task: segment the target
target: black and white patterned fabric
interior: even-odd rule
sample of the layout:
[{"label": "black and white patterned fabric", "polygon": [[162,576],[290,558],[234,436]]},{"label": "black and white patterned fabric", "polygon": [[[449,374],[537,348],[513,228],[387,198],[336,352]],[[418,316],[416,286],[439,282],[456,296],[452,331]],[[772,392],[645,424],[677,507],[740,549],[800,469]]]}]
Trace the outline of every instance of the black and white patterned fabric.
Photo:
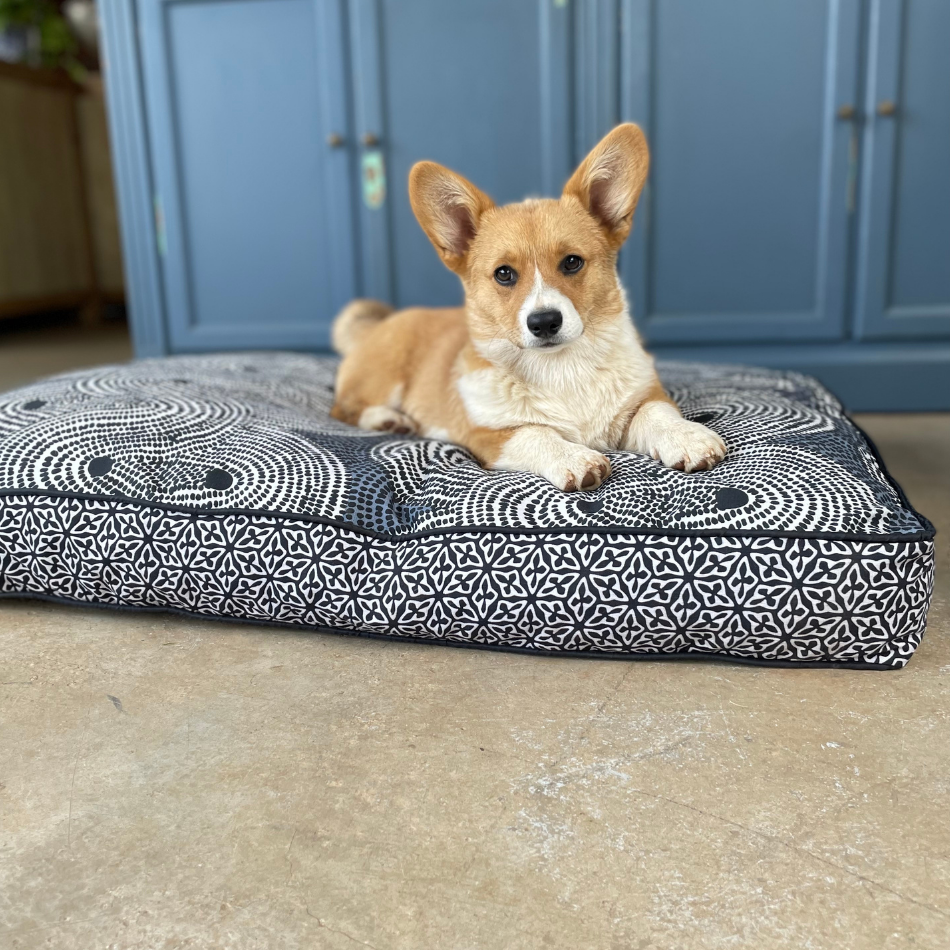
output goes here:
[{"label": "black and white patterned fabric", "polygon": [[104,605],[160,609],[374,635],[521,650],[618,656],[713,655],[741,660],[895,667],[905,665],[923,633],[932,587],[933,527],[908,504],[863,436],[816,380],[793,373],[686,363],[660,364],[661,376],[687,416],[715,428],[728,445],[728,459],[711,472],[685,474],[633,453],[611,453],[613,475],[593,493],[562,493],[536,475],[482,470],[466,450],[446,442],[365,433],[329,418],[336,360],[301,354],[244,354],[178,357],[65,374],[0,397],[0,593]]}]

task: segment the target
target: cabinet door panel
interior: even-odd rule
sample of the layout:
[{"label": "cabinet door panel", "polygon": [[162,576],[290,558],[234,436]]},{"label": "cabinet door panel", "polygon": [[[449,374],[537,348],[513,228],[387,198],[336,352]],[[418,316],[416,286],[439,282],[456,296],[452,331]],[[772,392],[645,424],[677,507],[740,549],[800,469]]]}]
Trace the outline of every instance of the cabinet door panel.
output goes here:
[{"label": "cabinet door panel", "polygon": [[869,338],[944,336],[950,332],[950,54],[950,4],[944,0],[875,0],[871,8],[864,144],[864,185],[861,198],[862,223],[859,248],[857,326],[860,337]]},{"label": "cabinet door panel", "polygon": [[345,151],[326,144],[330,131],[345,134],[345,92],[339,11],[335,0],[141,0],[146,91],[160,214],[165,233],[160,243],[172,350],[242,347],[326,347],[331,317],[354,292],[352,217],[349,170]]},{"label": "cabinet door panel", "polygon": [[349,0],[355,67],[354,83],[358,132],[378,136],[386,166],[387,198],[380,208],[362,207],[364,292],[400,305],[457,305],[462,297],[458,279],[445,269],[416,221],[408,201],[407,176],[412,165],[423,158],[440,162],[463,174],[500,203],[559,190],[570,173],[571,149],[568,7],[545,0],[482,0],[474,4],[446,3],[442,0]]},{"label": "cabinet door panel", "polygon": [[638,322],[650,340],[661,342],[753,341],[838,338],[844,331],[851,161],[854,131],[851,122],[836,119],[838,107],[855,104],[859,26],[858,0],[801,0],[795,3],[762,3],[757,0],[624,0],[621,110],[647,130],[653,155],[651,176],[623,262],[623,274],[633,295]]}]

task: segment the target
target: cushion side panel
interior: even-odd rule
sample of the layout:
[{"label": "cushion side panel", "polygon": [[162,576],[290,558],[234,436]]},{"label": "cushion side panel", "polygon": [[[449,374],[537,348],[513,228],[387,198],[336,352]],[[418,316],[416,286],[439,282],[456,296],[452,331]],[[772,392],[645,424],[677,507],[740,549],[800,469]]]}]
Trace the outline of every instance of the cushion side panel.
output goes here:
[{"label": "cushion side panel", "polygon": [[11,495],[0,498],[0,593],[40,595],[93,604],[182,610],[194,614],[556,653],[657,654],[701,653],[726,657],[795,662],[859,662],[886,668],[906,664],[922,637],[933,584],[934,547],[932,541],[870,542],[791,538],[665,537],[624,534],[451,533],[400,541],[372,538],[349,529],[286,517],[170,511],[126,501]]}]

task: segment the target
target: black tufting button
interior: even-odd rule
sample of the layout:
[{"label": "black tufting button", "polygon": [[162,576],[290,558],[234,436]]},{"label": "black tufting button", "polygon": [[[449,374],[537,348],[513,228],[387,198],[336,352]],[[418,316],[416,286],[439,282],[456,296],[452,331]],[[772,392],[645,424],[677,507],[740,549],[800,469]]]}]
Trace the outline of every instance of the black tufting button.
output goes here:
[{"label": "black tufting button", "polygon": [[112,470],[114,463],[112,457],[102,456],[91,459],[88,464],[88,471],[90,475],[96,477],[104,475],[108,473]]},{"label": "black tufting button", "polygon": [[592,514],[601,510],[604,505],[604,500],[595,499],[593,500],[577,500],[577,506],[580,511],[588,514]]},{"label": "black tufting button", "polygon": [[23,408],[26,410],[36,410],[47,404],[44,400],[38,399],[34,399],[24,404]]},{"label": "black tufting button", "polygon": [[729,487],[725,487],[720,489],[716,492],[715,499],[716,505],[719,510],[725,510],[729,509],[740,508],[747,504],[749,500],[747,493],[738,489]]},{"label": "black tufting button", "polygon": [[205,487],[214,490],[227,490],[233,485],[233,478],[231,474],[224,470],[220,469],[212,469],[207,474],[205,481]]},{"label": "black tufting button", "polygon": [[715,418],[715,414],[711,412],[702,412],[692,417],[692,421],[703,424],[707,424]]}]

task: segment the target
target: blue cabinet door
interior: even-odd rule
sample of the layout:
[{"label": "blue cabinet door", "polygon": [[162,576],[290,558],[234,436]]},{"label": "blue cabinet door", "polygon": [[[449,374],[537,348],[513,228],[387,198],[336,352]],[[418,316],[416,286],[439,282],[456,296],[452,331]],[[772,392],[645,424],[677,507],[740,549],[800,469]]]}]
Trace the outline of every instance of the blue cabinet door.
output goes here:
[{"label": "blue cabinet door", "polygon": [[[366,184],[361,189],[362,293],[400,305],[456,305],[462,296],[458,279],[443,266],[415,219],[408,200],[407,179],[411,166],[421,158],[440,162],[465,175],[498,202],[517,201],[531,194],[558,193],[571,172],[572,143],[570,6],[555,0],[481,0],[472,4],[441,0],[349,0],[356,127],[360,152],[356,161],[356,176]],[[379,188],[380,171],[385,169],[386,197]]]},{"label": "blue cabinet door", "polygon": [[946,337],[950,332],[950,4],[945,0],[874,0],[871,6],[866,94],[857,297],[857,334],[864,339]]},{"label": "blue cabinet door", "polygon": [[856,104],[860,35],[859,0],[798,0],[780,3],[751,0],[621,0],[621,109],[623,117],[640,123],[648,133],[653,155],[651,175],[621,267],[640,327],[650,341],[662,343],[755,342],[840,339],[846,332],[847,273],[856,131],[849,112]]},{"label": "blue cabinet door", "polygon": [[144,79],[168,339],[171,351],[269,347],[321,348],[328,344],[328,326],[338,308],[354,295],[354,234],[350,168],[345,147],[332,147],[330,136],[348,137],[342,12],[336,0],[138,0]]}]

